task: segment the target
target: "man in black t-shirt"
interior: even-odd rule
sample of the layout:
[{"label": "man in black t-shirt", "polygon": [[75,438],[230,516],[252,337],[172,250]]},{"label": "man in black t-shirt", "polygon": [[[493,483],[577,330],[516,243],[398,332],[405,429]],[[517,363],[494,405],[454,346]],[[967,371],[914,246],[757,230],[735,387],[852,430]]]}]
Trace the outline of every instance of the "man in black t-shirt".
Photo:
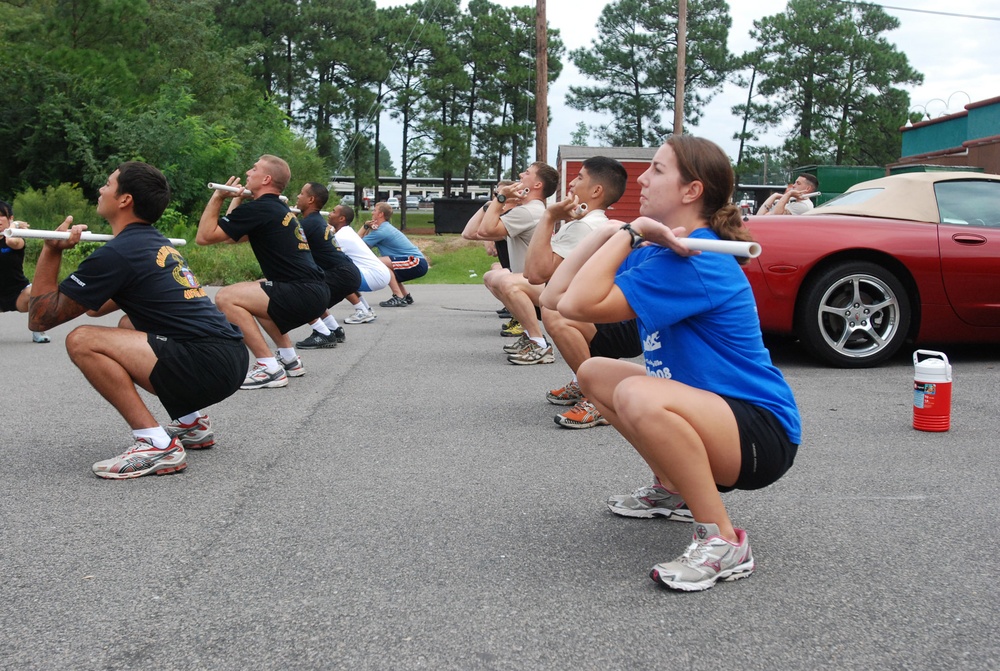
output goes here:
[{"label": "man in black t-shirt", "polygon": [[[125,313],[117,327],[81,325],[66,336],[66,347],[71,359],[99,393],[117,409],[133,429],[135,444],[120,456],[93,464],[93,472],[101,478],[118,479],[175,472],[187,467],[185,449],[207,448],[215,444],[210,422],[201,409],[225,399],[238,389],[246,373],[247,357],[241,334],[214,305],[177,250],[153,227],[170,201],[170,190],[164,175],[154,167],[140,162],[126,162],[113,172],[101,189],[96,211],[110,223],[115,238],[89,255],[67,279],[57,283],[62,251],[78,244],[84,225],[73,226],[69,216],[58,229],[71,231],[68,240],[47,240],[38,259],[29,304],[29,328],[39,330],[59,325],[85,313],[97,317],[121,308]],[[136,385],[157,396],[175,422],[164,427],[156,421],[136,390]]]},{"label": "man in black t-shirt", "polygon": [[[329,192],[326,186],[317,182],[309,182],[302,187],[297,197],[296,206],[300,211],[300,222],[315,262],[323,269],[330,292],[329,308],[358,291],[361,285],[361,274],[359,269],[338,245],[333,231],[321,214],[322,207],[328,202]],[[321,317],[310,324],[314,331],[309,337],[296,343],[297,347],[304,349],[329,348],[345,341],[345,331],[327,309]]]},{"label": "man in black t-shirt", "polygon": [[[279,157],[264,154],[247,172],[246,187],[255,199],[244,204],[242,197],[223,190],[214,191],[201,216],[196,241],[200,245],[249,241],[266,280],[242,282],[224,287],[215,295],[218,305],[231,321],[242,329],[246,343],[256,359],[241,388],[246,389],[287,387],[289,377],[303,376],[305,370],[290,341],[284,335],[292,329],[318,318],[328,305],[329,293],[323,272],[314,261],[302,229],[294,215],[279,197],[291,178],[288,164]],[[279,347],[278,352],[272,353],[259,327],[262,327]],[[227,198],[233,198],[226,215],[220,217],[222,205]],[[239,178],[231,177],[226,183],[230,186],[241,186]]]}]

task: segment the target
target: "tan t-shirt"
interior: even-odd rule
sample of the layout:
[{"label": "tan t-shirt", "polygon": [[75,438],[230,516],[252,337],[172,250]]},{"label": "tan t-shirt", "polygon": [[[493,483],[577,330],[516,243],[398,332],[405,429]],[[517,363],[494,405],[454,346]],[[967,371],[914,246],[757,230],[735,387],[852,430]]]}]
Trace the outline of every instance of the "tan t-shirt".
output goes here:
[{"label": "tan t-shirt", "polygon": [[506,231],[511,271],[515,273],[523,273],[526,254],[530,241],[537,224],[545,210],[545,203],[541,200],[533,200],[512,209],[499,217]]},{"label": "tan t-shirt", "polygon": [[552,252],[564,259],[584,238],[603,224],[609,221],[604,210],[590,210],[582,219],[565,222],[553,236],[551,242]]}]

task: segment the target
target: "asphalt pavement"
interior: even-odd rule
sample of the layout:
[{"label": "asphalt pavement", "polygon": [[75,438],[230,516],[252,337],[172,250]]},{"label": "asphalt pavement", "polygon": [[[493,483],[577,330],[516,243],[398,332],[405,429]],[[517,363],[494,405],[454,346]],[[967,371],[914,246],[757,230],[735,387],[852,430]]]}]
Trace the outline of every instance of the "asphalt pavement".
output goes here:
[{"label": "asphalt pavement", "polygon": [[[998,384],[998,347],[943,347],[954,367],[952,429],[940,434],[912,429],[912,348],[879,369],[853,371],[824,368],[787,340],[768,340],[801,405],[805,437],[793,470],[771,488],[724,495],[734,523],[748,530],[758,567],[750,578],[693,594],[667,591],[646,577],[652,564],[676,557],[690,540],[691,526],[670,521],[620,519],[608,513],[603,500],[650,482],[648,472],[633,450],[609,426],[577,431],[558,428],[544,393],[569,381],[566,364],[511,366],[504,360],[495,302],[481,286],[412,285],[413,307],[379,309],[375,323],[345,327],[348,341],[332,350],[300,351],[307,373],[283,389],[242,391],[210,410],[218,442],[214,450],[190,451],[185,473],[109,482],[92,476],[91,463],[119,454],[129,443],[128,427],[67,359],[63,341],[73,324],[51,330],[52,344],[32,344],[23,314],[0,314],[0,342],[6,381],[0,430],[5,490],[0,500],[0,669],[534,669],[997,669],[1000,665],[997,568]],[[166,421],[162,408],[149,396],[154,414]]]}]

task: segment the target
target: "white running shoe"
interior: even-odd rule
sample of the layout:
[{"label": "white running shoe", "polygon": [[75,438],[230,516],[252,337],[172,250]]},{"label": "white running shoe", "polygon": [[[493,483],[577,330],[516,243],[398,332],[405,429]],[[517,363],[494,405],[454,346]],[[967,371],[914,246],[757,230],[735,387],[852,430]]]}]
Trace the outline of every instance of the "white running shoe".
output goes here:
[{"label": "white running shoe", "polygon": [[695,523],[693,541],[679,558],[671,562],[657,564],[651,570],[649,577],[669,588],[684,591],[701,591],[711,588],[718,581],[732,581],[750,576],[756,567],[746,533],[743,529],[735,529],[739,542],[734,544],[721,537],[717,525]]},{"label": "white running shoe", "polygon": [[114,458],[93,463],[92,470],[96,476],[107,479],[130,479],[149,474],[163,475],[180,471],[186,468],[186,455],[179,439],[175,436],[166,449],[156,449],[146,438],[138,438],[129,450]]},{"label": "white running shoe", "polygon": [[349,316],[344,319],[344,322],[350,324],[359,324],[372,322],[377,318],[373,310],[366,310],[362,307],[358,307],[353,315]]},{"label": "white running shoe", "polygon": [[275,354],[278,364],[282,366],[288,377],[297,377],[305,375],[305,369],[300,357],[296,356],[294,361],[287,361],[283,359],[276,353]]},{"label": "white running shoe", "polygon": [[658,483],[648,487],[641,487],[629,495],[617,495],[607,498],[607,504],[611,512],[620,516],[638,518],[652,518],[656,516],[661,516],[673,521],[691,522],[693,518],[691,513],[681,496],[671,493]]},{"label": "white running shoe", "polygon": [[288,377],[284,369],[272,373],[267,371],[266,366],[259,363],[255,362],[240,389],[248,390],[264,388],[271,388],[286,387],[288,384]]}]

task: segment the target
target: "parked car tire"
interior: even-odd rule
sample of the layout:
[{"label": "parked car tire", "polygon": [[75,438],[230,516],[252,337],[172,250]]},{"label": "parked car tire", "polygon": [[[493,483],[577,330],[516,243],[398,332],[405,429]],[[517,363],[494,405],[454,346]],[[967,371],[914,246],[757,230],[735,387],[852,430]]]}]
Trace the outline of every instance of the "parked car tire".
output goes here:
[{"label": "parked car tire", "polygon": [[835,366],[843,368],[863,368],[877,366],[893,356],[903,344],[909,330],[911,318],[911,303],[903,284],[887,269],[875,263],[856,261],[838,264],[825,271],[805,288],[797,320],[799,336],[803,344],[818,357]]}]

